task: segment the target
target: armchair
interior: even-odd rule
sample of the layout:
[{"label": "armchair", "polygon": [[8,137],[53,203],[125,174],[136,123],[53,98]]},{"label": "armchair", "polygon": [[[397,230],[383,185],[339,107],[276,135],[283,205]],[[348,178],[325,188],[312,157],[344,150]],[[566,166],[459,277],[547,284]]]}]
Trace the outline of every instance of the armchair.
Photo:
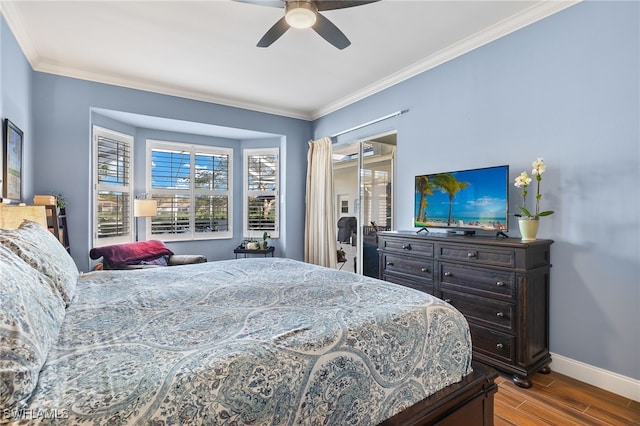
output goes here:
[{"label": "armchair", "polygon": [[174,266],[207,262],[206,256],[200,255],[176,255],[161,241],[153,240],[112,245],[93,248],[90,251],[90,258],[96,260],[102,258],[102,262],[94,269],[137,269],[167,266]]}]

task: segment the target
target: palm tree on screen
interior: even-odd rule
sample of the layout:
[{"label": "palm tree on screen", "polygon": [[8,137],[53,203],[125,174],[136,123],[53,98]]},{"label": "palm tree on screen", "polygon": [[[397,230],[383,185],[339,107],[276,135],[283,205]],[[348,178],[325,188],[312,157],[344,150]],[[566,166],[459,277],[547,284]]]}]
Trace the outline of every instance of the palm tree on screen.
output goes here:
[{"label": "palm tree on screen", "polygon": [[416,218],[416,222],[424,223],[426,220],[426,209],[428,205],[427,199],[427,195],[433,195],[433,189],[435,185],[430,181],[428,176],[417,176],[416,179],[416,191],[420,197],[419,206]]},{"label": "palm tree on screen", "polygon": [[451,225],[453,208],[453,201],[456,195],[460,190],[464,190],[469,186],[469,182],[461,182],[456,179],[451,173],[443,173],[441,174],[437,174],[432,177],[434,184],[448,194],[449,200],[449,205],[447,225]]}]

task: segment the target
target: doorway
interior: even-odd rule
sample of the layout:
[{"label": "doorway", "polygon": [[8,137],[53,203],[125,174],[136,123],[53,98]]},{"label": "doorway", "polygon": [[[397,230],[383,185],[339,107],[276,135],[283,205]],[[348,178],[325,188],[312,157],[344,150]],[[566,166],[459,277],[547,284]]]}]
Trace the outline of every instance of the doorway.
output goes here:
[{"label": "doorway", "polygon": [[339,268],[378,278],[377,231],[394,229],[394,166],[397,141],[397,133],[393,132],[368,138],[364,140],[336,145],[333,150],[334,182],[336,196],[335,207],[338,220],[338,248],[342,247],[346,254],[346,261],[338,264]]}]

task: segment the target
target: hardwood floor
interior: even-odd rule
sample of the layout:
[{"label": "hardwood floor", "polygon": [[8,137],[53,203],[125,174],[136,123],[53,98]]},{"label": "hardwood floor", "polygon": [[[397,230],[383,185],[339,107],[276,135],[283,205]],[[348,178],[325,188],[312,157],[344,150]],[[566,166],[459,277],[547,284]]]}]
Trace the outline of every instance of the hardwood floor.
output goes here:
[{"label": "hardwood floor", "polygon": [[496,379],[499,389],[495,396],[494,413],[494,426],[585,425],[640,425],[640,403],[587,384],[553,371],[549,374],[537,374],[532,377],[533,386],[528,389],[520,388],[513,384],[509,376],[502,375]]}]

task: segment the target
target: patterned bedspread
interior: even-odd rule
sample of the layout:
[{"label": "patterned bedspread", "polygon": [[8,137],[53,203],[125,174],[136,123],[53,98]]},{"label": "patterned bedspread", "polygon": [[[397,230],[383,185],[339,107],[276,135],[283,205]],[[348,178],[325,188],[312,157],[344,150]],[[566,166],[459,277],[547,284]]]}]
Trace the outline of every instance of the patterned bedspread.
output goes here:
[{"label": "patterned bedspread", "polygon": [[57,342],[40,374],[38,385],[18,423],[32,424],[34,419],[55,424],[155,424],[174,424],[374,425],[433,393],[460,380],[471,371],[471,342],[467,323],[461,314],[440,300],[408,288],[357,275],[280,258],[254,258],[186,266],[129,271],[103,271],[86,274],[79,279],[77,293],[67,313]]}]

